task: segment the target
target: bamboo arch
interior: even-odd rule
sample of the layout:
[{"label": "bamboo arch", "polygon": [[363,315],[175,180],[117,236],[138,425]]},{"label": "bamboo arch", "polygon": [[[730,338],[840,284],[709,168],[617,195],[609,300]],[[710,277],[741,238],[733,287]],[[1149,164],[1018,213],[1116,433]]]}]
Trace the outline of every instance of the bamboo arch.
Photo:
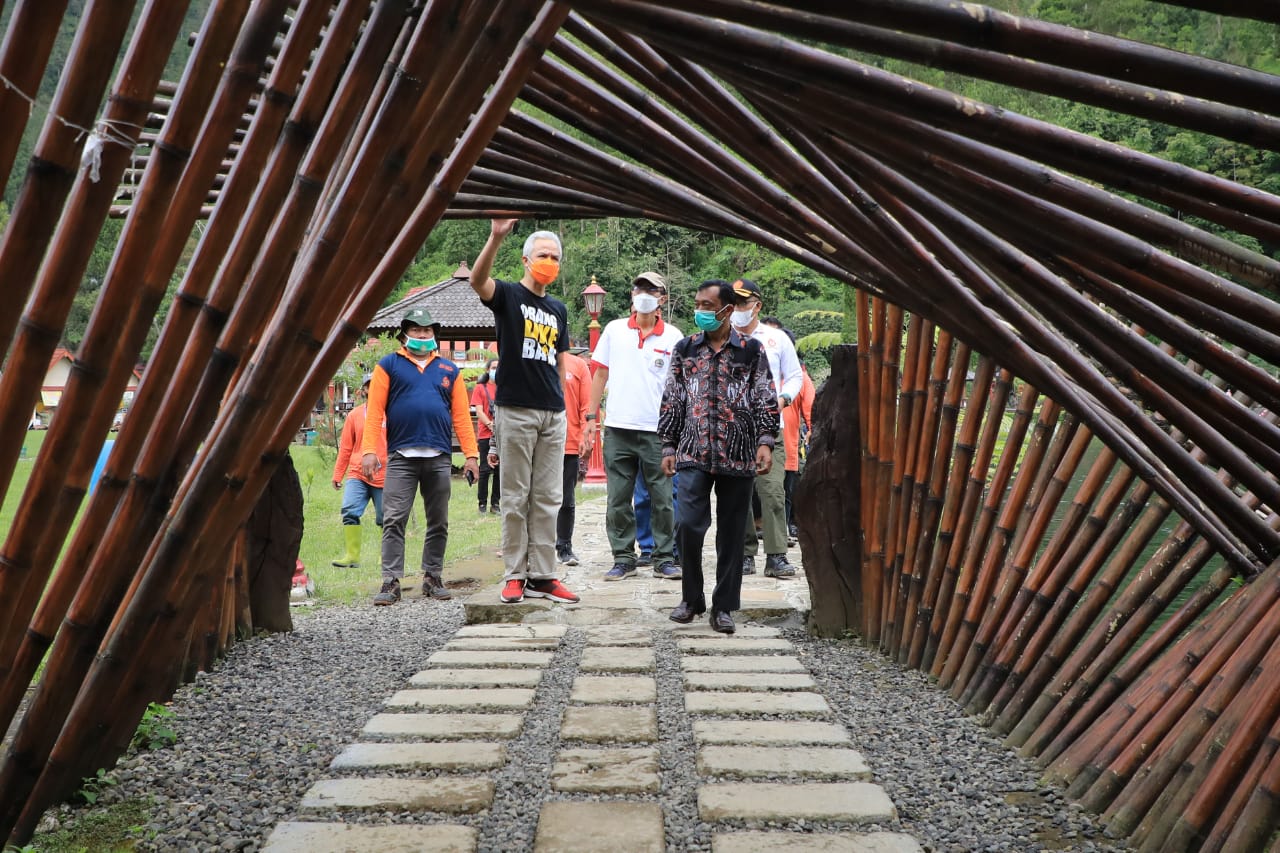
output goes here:
[{"label": "bamboo arch", "polygon": [[[56,418],[0,554],[0,725],[16,724],[0,772],[0,838],[26,840],[44,809],[123,750],[147,702],[171,689],[189,658],[205,666],[234,636],[238,579],[227,571],[227,548],[310,405],[440,218],[501,215],[648,217],[752,240],[857,288],[857,353],[840,355],[816,457],[836,478],[812,480],[805,498],[838,508],[802,534],[807,566],[830,593],[814,603],[819,628],[852,627],[905,665],[922,668],[1143,850],[1263,849],[1280,819],[1280,426],[1280,262],[1223,237],[1226,232],[1280,247],[1280,197],[905,79],[841,54],[851,51],[903,59],[1206,133],[1264,150],[1280,150],[1280,77],[965,4],[907,0],[772,3],[753,0],[428,0],[213,0],[180,83],[160,80],[188,4],[148,0],[130,32],[131,0],[90,0],[0,245],[6,299],[0,313],[0,493],[10,485],[27,420],[98,233],[109,215],[125,226]],[[17,0],[0,54],[0,174],[10,169],[67,2]],[[91,499],[84,500],[99,444],[196,221],[207,217],[125,427]],[[1192,0],[1177,5],[1280,23],[1280,13],[1244,0]],[[1101,445],[1078,489],[1069,486],[1093,441]],[[578,129],[596,144],[567,135],[535,112]],[[45,673],[18,713],[41,660]]]}]

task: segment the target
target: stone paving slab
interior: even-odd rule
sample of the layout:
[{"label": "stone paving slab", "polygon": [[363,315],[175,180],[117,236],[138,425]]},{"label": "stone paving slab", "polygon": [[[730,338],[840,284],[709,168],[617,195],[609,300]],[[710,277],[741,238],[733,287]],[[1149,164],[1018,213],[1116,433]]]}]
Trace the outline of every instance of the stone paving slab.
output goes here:
[{"label": "stone paving slab", "polygon": [[651,648],[638,648],[607,646],[587,647],[583,651],[579,667],[581,671],[609,671],[624,672],[647,671],[654,669],[654,655]]},{"label": "stone paving slab", "polygon": [[718,833],[713,836],[712,853],[813,853],[923,853],[921,846],[909,835],[881,832],[864,834],[850,833],[818,834],[795,834],[757,831],[752,832]]},{"label": "stone paving slab", "polygon": [[604,850],[613,853],[665,853],[662,809],[655,803],[609,802],[548,802],[543,805],[539,819],[534,847],[535,853],[599,853]]},{"label": "stone paving slab", "polygon": [[765,673],[761,674],[734,672],[723,673],[685,672],[683,676],[686,690],[704,690],[781,691],[811,689],[816,688],[816,683],[809,674],[791,673]]},{"label": "stone paving slab", "polygon": [[824,820],[855,823],[881,823],[895,820],[897,816],[893,804],[881,787],[867,782],[774,784],[745,782],[703,785],[698,791],[699,816],[705,821],[740,820],[755,823],[771,821],[810,820]]},{"label": "stone paving slab", "polygon": [[477,830],[464,826],[435,824],[427,825],[395,825],[385,826],[323,822],[283,822],[276,826],[263,849],[263,853],[353,853],[357,851],[377,851],[381,853],[472,853],[477,847]]},{"label": "stone paving slab", "polygon": [[512,636],[508,637],[469,637],[452,639],[443,646],[443,651],[515,651],[545,649],[555,649],[559,644],[561,639],[552,637],[529,637]]},{"label": "stone paving slab", "polygon": [[585,629],[586,642],[587,646],[651,646],[653,639],[652,630],[646,627],[627,625],[611,625],[607,626],[594,626]]},{"label": "stone paving slab", "polygon": [[583,704],[608,704],[651,703],[656,701],[656,680],[648,676],[578,676],[574,681],[570,698],[571,702]]},{"label": "stone paving slab", "polygon": [[496,652],[492,651],[447,651],[441,650],[433,654],[428,660],[428,664],[435,666],[460,667],[539,667],[547,665],[552,660],[552,654],[547,652],[519,651]]},{"label": "stone paving slab", "polygon": [[505,747],[502,743],[460,741],[441,743],[357,743],[345,748],[330,764],[330,769],[383,768],[399,767],[449,770],[472,769],[492,769],[502,765],[507,757]]},{"label": "stone paving slab", "polygon": [[795,656],[771,655],[723,656],[715,655],[690,655],[681,657],[681,665],[686,672],[746,672],[750,673],[769,672],[780,672],[807,673],[808,671]]},{"label": "stone paving slab", "polygon": [[470,637],[520,637],[543,638],[562,638],[568,631],[567,627],[558,625],[515,623],[517,624],[490,624],[468,625],[464,626],[457,631],[454,636],[459,638]]},{"label": "stone paving slab", "polygon": [[735,715],[752,715],[756,714],[785,715],[797,714],[826,716],[831,714],[830,706],[820,694],[807,692],[739,692],[696,692],[685,694],[685,704],[688,712],[696,714]]},{"label": "stone paving slab", "polygon": [[305,793],[300,804],[301,810],[383,810],[421,812],[475,813],[486,808],[493,802],[494,782],[486,777],[443,777],[434,779],[370,778],[324,779],[317,782]]},{"label": "stone paving slab", "polygon": [[794,652],[795,646],[785,639],[775,638],[739,638],[736,634],[731,637],[680,637],[678,643],[681,651],[687,654],[725,654],[729,655],[768,654]]},{"label": "stone paving slab", "polygon": [[542,669],[504,669],[498,668],[476,669],[463,669],[433,668],[418,673],[410,678],[410,685],[421,687],[447,686],[456,687],[535,687],[542,679]]},{"label": "stone paving slab", "polygon": [[[716,632],[706,622],[698,622],[686,626],[670,623],[672,633],[679,639],[687,638],[711,638],[724,640],[725,636]],[[756,639],[761,638],[776,638],[780,636],[780,630],[774,627],[757,625],[737,625],[733,638]]]},{"label": "stone paving slab", "polygon": [[693,722],[694,739],[701,744],[715,744],[738,745],[748,744],[771,745],[833,744],[838,745],[850,745],[849,733],[839,724],[803,721],[777,722],[773,721],[704,720]]},{"label": "stone paving slab", "polygon": [[560,751],[551,771],[553,788],[559,791],[597,793],[657,793],[660,788],[658,749],[643,748],[565,749]]},{"label": "stone paving slab", "polygon": [[464,709],[484,709],[525,710],[532,706],[536,691],[532,689],[516,688],[434,688],[430,689],[412,689],[399,691],[385,701],[384,705],[391,708]]},{"label": "stone paving slab", "polygon": [[446,740],[451,739],[467,739],[480,737],[509,739],[518,735],[522,729],[523,715],[489,714],[440,714],[384,713],[375,715],[363,729],[363,735],[377,737],[416,737]]},{"label": "stone paving slab", "polygon": [[656,712],[653,707],[628,707],[612,706],[571,706],[565,709],[561,730],[561,737],[567,740],[579,740],[596,743],[633,742],[653,742],[657,740],[657,725]]},{"label": "stone paving slab", "polygon": [[700,773],[707,776],[739,776],[748,777],[797,776],[813,778],[834,778],[865,781],[872,775],[860,752],[852,749],[821,747],[766,747],[754,745],[750,746],[705,746],[698,752],[698,768]]}]

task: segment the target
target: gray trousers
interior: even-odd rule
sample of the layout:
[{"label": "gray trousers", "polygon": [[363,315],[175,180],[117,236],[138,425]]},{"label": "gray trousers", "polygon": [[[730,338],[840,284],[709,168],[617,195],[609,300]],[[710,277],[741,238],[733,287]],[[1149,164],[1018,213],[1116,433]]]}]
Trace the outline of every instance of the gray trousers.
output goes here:
[{"label": "gray trousers", "polygon": [[660,440],[655,432],[605,427],[603,453],[607,479],[606,529],[615,564],[635,565],[636,522],[633,499],[637,478],[642,479],[651,497],[651,524],[654,541],[653,560],[655,567],[673,559],[674,515],[671,480],[661,470],[662,453]]},{"label": "gray trousers", "polygon": [[499,405],[496,409],[497,434],[500,438],[500,456],[502,543],[506,579],[554,579],[556,575],[556,523],[562,500],[562,480],[566,431],[566,413]]},{"label": "gray trousers", "polygon": [[[785,446],[780,433],[774,448],[773,463],[769,473],[755,478],[755,491],[760,500],[762,513],[765,555],[785,554],[787,550],[787,528],[785,508]],[[757,553],[759,545],[753,524],[747,523],[744,538],[744,556],[751,557]]]},{"label": "gray trousers", "polygon": [[426,458],[407,458],[393,452],[388,458],[383,492],[382,581],[403,578],[404,572],[405,526],[412,509],[415,492],[420,491],[423,497],[427,526],[421,565],[422,573],[440,580],[448,538],[448,515],[451,486],[450,480],[452,460],[449,454]]}]

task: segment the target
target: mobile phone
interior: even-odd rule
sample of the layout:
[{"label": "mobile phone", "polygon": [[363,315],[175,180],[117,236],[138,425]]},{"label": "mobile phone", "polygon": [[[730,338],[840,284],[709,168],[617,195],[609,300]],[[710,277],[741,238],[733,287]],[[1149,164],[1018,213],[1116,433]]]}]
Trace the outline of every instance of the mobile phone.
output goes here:
[{"label": "mobile phone", "polygon": [[467,470],[464,475],[467,482],[469,486],[474,486],[475,480],[475,476],[473,472],[469,470]]}]

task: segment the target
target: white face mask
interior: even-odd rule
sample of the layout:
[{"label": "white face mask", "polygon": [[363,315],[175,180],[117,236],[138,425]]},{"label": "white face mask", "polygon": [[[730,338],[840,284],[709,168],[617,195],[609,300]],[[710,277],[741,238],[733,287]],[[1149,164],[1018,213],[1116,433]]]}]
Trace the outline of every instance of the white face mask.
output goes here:
[{"label": "white face mask", "polygon": [[731,320],[731,324],[738,328],[745,328],[752,323],[754,316],[754,312],[752,308],[748,308],[744,310],[736,310],[732,313]]},{"label": "white face mask", "polygon": [[633,294],[632,301],[632,307],[637,313],[646,314],[652,313],[658,309],[659,305],[659,297],[645,293]]}]

